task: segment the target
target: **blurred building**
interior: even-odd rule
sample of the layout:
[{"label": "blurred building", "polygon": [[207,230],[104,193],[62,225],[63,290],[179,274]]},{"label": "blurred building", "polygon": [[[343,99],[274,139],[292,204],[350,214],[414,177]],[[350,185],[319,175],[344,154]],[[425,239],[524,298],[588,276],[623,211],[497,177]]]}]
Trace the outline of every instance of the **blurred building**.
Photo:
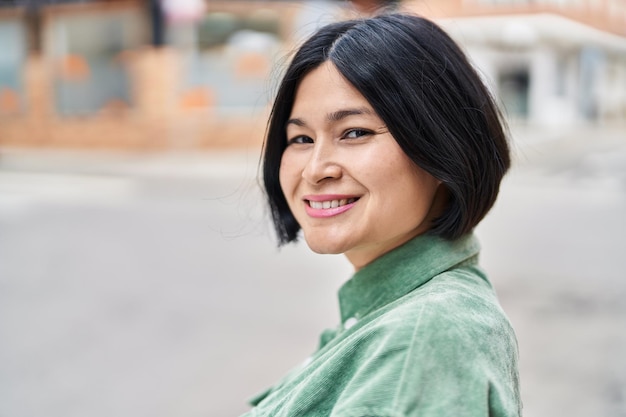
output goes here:
[{"label": "blurred building", "polygon": [[269,104],[288,50],[321,24],[348,16],[370,13],[378,6],[401,6],[436,19],[465,46],[514,120],[538,126],[578,123],[621,122],[626,121],[626,2],[619,0],[460,0],[398,1],[353,0],[351,10],[347,1],[333,0],[297,1],[211,0],[0,0],[0,146],[168,148],[236,146],[260,146]]},{"label": "blurred building", "polygon": [[274,64],[282,55],[304,20],[334,19],[338,2],[317,2],[306,17],[301,2],[273,1],[132,0],[64,1],[25,0],[0,1],[0,127],[0,145],[7,146],[166,148],[237,146],[258,146],[262,141],[272,86]]},{"label": "blurred building", "polygon": [[406,4],[414,11],[434,17],[465,47],[502,103],[508,116],[515,121],[536,126],[571,126],[577,124],[604,123],[624,123],[626,119],[626,1],[620,0],[438,0],[437,2],[415,1]]}]

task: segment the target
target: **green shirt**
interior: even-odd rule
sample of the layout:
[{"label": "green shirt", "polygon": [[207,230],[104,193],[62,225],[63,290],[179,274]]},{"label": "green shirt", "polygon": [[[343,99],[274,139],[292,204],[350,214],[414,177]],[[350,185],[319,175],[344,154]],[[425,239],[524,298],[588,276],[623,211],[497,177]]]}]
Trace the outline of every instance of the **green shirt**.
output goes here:
[{"label": "green shirt", "polygon": [[517,343],[512,327],[499,305],[491,284],[477,264],[479,244],[471,234],[452,242],[428,235],[422,235],[382,256],[354,274],[340,289],[339,296],[342,324],[337,330],[328,330],[322,334],[321,345],[306,364],[293,371],[278,384],[251,402],[257,406],[243,416],[250,417],[270,416],[274,417],[315,416],[350,417],[521,416],[517,361]]}]

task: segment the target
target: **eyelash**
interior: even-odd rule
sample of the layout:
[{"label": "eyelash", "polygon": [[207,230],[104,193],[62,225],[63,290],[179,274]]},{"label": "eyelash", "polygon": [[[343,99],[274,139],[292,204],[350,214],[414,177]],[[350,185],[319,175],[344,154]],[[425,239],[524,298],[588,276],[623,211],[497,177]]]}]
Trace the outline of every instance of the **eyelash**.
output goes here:
[{"label": "eyelash", "polygon": [[[366,129],[354,128],[346,130],[341,136],[340,139],[356,139],[373,134],[373,132]],[[287,145],[295,144],[299,144],[312,143],[315,141],[309,137],[304,135],[300,135],[295,137],[288,140]],[[350,137],[348,136],[353,133],[357,133],[356,137]]]},{"label": "eyelash", "polygon": [[[356,139],[364,136],[368,136],[372,134],[373,134],[373,132],[369,130],[360,128],[355,128],[345,131],[341,137],[343,139]],[[348,135],[355,132],[359,133],[358,134],[355,138],[348,138]]]},{"label": "eyelash", "polygon": [[295,144],[298,144],[313,143],[313,141],[310,137],[302,135],[289,139],[288,138],[287,145]]}]

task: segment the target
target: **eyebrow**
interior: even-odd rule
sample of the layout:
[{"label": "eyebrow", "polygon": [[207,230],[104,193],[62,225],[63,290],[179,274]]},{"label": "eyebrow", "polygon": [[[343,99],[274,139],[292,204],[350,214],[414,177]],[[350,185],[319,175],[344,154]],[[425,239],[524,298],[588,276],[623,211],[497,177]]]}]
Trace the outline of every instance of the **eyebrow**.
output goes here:
[{"label": "eyebrow", "polygon": [[[327,114],[326,118],[328,122],[337,122],[350,116],[357,115],[373,115],[374,113],[371,109],[364,107],[359,108],[343,109]],[[305,121],[299,118],[293,118],[286,121],[286,126],[293,124],[301,127],[306,126]]]}]

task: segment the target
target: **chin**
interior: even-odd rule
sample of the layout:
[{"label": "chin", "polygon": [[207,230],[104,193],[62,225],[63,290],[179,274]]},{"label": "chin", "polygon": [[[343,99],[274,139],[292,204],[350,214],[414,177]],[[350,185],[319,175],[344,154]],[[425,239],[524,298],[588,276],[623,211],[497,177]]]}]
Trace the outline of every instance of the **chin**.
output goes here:
[{"label": "chin", "polygon": [[340,254],[344,253],[347,249],[343,245],[330,242],[328,238],[321,239],[309,238],[305,236],[305,240],[310,249],[314,252],[320,254]]}]

